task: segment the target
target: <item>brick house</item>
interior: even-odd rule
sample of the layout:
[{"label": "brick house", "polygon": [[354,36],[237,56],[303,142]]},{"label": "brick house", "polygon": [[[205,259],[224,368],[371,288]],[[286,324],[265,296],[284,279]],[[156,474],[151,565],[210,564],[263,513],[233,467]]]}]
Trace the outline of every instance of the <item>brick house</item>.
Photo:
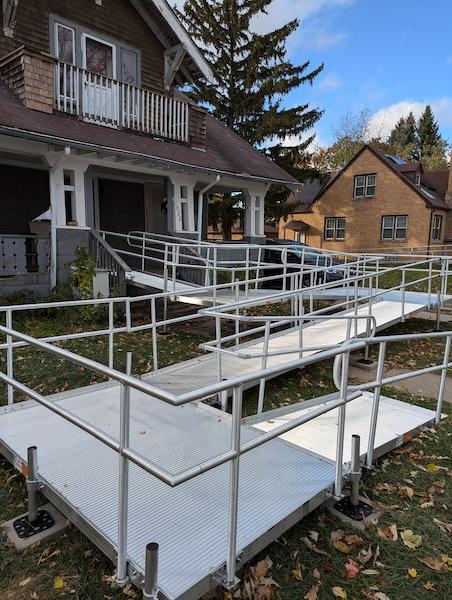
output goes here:
[{"label": "brick house", "polygon": [[67,276],[66,262],[72,259],[76,246],[87,243],[95,231],[106,230],[126,234],[132,230],[194,238],[205,237],[207,229],[206,209],[208,192],[243,192],[245,199],[245,237],[258,241],[264,239],[264,196],[272,182],[296,187],[295,180],[178,91],[178,87],[201,77],[212,78],[208,64],[165,0],[144,0],[2,0],[0,31],[0,281],[1,292],[29,286],[43,294]]},{"label": "brick house", "polygon": [[296,207],[286,222],[281,221],[279,225],[279,238],[299,239],[312,246],[342,251],[368,250],[378,252],[384,249],[390,252],[414,247],[442,245],[447,241],[452,241],[452,174],[447,171],[425,172],[421,163],[404,161],[394,156],[388,155],[366,144],[341,171],[330,175],[325,181],[311,181],[303,186],[296,203]]}]

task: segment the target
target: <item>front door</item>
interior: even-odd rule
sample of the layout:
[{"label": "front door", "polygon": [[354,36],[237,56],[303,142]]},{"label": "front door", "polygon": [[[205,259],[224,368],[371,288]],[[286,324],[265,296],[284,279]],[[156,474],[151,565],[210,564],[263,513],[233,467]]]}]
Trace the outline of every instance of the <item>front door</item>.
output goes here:
[{"label": "front door", "polygon": [[89,35],[83,33],[82,38],[83,66],[85,70],[83,82],[83,110],[85,119],[95,122],[100,122],[114,126],[119,126],[119,87],[116,81],[116,49],[114,45]]}]

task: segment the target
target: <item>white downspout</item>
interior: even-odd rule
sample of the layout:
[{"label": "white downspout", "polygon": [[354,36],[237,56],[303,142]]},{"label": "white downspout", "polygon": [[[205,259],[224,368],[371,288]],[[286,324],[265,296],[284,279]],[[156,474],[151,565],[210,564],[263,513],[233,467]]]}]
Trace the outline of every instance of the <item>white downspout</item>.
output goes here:
[{"label": "white downspout", "polygon": [[201,241],[202,235],[202,227],[203,207],[203,203],[206,192],[210,190],[214,185],[220,181],[221,177],[220,175],[217,175],[215,180],[208,184],[201,190],[199,191],[198,198],[198,208],[197,223],[198,241]]},{"label": "white downspout", "polygon": [[[51,182],[50,198],[51,202],[51,237],[50,242],[51,246],[50,275],[51,290],[55,287],[57,282],[57,247],[56,228],[57,211],[55,194],[55,190],[52,187],[54,182]],[[61,164],[67,160],[71,153],[71,147],[66,146],[62,155],[57,160],[50,170],[51,175],[53,175],[61,165]]]}]

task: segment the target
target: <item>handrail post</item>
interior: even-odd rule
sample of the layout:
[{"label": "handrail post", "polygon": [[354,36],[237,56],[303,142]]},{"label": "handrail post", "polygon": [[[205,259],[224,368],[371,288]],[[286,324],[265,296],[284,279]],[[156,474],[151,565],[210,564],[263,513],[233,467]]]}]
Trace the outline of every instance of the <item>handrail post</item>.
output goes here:
[{"label": "handrail post", "polygon": [[156,307],[155,297],[151,297],[151,323],[152,327],[151,331],[152,341],[153,368],[154,371],[158,370],[158,355],[157,332]]},{"label": "handrail post", "polygon": [[[238,346],[239,344],[240,324],[239,313],[240,311],[238,307],[235,309],[235,313],[237,317],[235,320],[235,335],[236,333],[235,345]],[[236,285],[235,286],[235,301],[236,305],[239,302],[240,298],[240,279],[236,277],[235,281]]]},{"label": "handrail post", "polygon": [[405,297],[406,277],[406,272],[405,267],[402,267],[402,284],[401,282],[402,290],[402,298],[401,309],[402,313],[401,318],[402,322],[405,322]]},{"label": "handrail post", "polygon": [[432,285],[432,271],[433,265],[432,260],[429,260],[429,266],[428,285],[428,309],[432,308],[431,307],[431,303]]},{"label": "handrail post", "polygon": [[235,574],[236,565],[237,541],[238,502],[239,492],[239,475],[241,434],[242,406],[243,385],[234,387],[233,392],[232,418],[231,449],[236,453],[236,457],[231,460],[230,467],[229,498],[228,523],[227,556],[225,586],[230,589],[235,586],[237,582]]},{"label": "handrail post", "polygon": [[449,360],[452,338],[452,334],[447,336],[445,347],[444,357],[443,362],[443,367],[441,373],[439,390],[437,404],[435,419],[435,423],[439,424],[441,420],[441,413],[444,399],[446,382],[447,378],[447,367]]},{"label": "handrail post", "polygon": [[374,391],[369,431],[369,435],[367,447],[366,466],[369,470],[373,463],[373,455],[375,443],[376,429],[377,425],[382,382],[386,349],[386,342],[381,342],[379,346],[379,352],[377,365],[376,380],[377,384]]},{"label": "handrail post", "polygon": [[[265,330],[263,346],[263,352],[261,365],[261,369],[264,370],[267,365],[267,359],[269,343],[270,331],[270,322],[268,319],[265,323]],[[261,414],[263,412],[264,402],[265,386],[266,382],[265,378],[261,378],[259,384],[258,401],[257,414]]]},{"label": "handrail post", "polygon": [[360,455],[360,436],[353,433],[352,437],[351,450],[351,467],[350,478],[351,482],[350,501],[353,507],[357,507],[359,504],[359,483],[361,474]]},{"label": "handrail post", "polygon": [[[128,563],[127,554],[128,520],[129,467],[129,460],[122,452],[128,448],[130,436],[130,389],[128,385],[121,383],[120,390],[120,451],[119,474],[119,495],[118,518],[118,540],[117,563],[117,570],[116,579],[118,584],[125,585],[128,580],[128,572],[127,567]],[[126,369],[127,375],[131,374],[132,353],[128,352]]]},{"label": "handrail post", "polygon": [[[7,374],[9,378],[13,379],[14,375],[14,367],[13,344],[13,339],[11,335],[6,335],[7,345]],[[6,311],[6,327],[11,330],[13,329],[13,317],[12,310],[10,309]],[[14,389],[12,385],[8,384],[7,389],[7,400],[9,405],[14,403]]]},{"label": "handrail post", "polygon": [[37,446],[32,446],[27,449],[27,455],[28,471],[26,484],[28,496],[27,504],[28,506],[28,522],[31,524],[35,523],[38,519],[39,515],[38,498],[37,494],[39,489],[38,474]]},{"label": "handrail post", "polygon": [[108,360],[109,368],[114,369],[114,320],[113,301],[109,301],[108,319],[109,323],[108,356]]},{"label": "handrail post", "polygon": [[156,543],[150,543],[146,545],[145,562],[145,572],[144,581],[143,598],[147,600],[158,600],[158,561],[159,545]]},{"label": "handrail post", "polygon": [[334,493],[335,497],[340,498],[342,494],[343,458],[345,430],[347,390],[350,352],[348,351],[342,354],[341,376],[340,391],[340,400],[342,403],[338,409],[338,424],[336,446],[336,451],[335,480]]}]

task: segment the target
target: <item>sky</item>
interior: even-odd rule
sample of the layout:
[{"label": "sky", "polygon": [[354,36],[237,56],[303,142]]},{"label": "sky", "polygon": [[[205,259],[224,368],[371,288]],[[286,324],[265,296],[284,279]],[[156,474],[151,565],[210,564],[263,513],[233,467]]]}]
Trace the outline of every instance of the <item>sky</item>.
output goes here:
[{"label": "sky", "polygon": [[324,62],[325,67],[312,86],[304,85],[287,97],[286,104],[290,106],[307,102],[326,111],[316,127],[317,143],[322,146],[331,143],[335,128],[344,112],[370,109],[372,133],[386,135],[397,120],[412,110],[418,116],[427,103],[431,104],[445,138],[452,142],[452,0],[273,0],[267,15],[261,15],[253,26],[263,33],[295,17],[300,18],[301,26],[291,37],[288,44],[289,56],[296,65],[310,59],[313,68]]}]

